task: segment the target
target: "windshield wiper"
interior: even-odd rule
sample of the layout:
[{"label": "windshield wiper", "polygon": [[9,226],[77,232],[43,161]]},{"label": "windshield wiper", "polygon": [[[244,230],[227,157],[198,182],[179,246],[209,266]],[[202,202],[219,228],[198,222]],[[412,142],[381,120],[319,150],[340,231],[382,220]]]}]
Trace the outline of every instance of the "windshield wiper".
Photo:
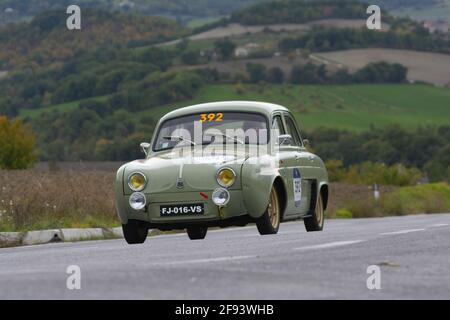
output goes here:
[{"label": "windshield wiper", "polygon": [[209,133],[206,135],[214,136],[218,135],[228,139],[233,140],[233,141],[241,144],[246,144],[243,141],[237,138],[227,135],[223,133]]},{"label": "windshield wiper", "polygon": [[195,142],[185,138],[181,136],[166,136],[162,138],[167,140],[174,141],[181,141],[190,143],[193,146],[197,145],[196,144]]}]

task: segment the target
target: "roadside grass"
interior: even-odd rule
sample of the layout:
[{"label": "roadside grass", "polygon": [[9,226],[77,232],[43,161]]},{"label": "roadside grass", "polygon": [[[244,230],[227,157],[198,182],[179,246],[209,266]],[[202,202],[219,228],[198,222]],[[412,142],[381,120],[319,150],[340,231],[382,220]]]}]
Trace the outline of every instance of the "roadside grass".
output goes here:
[{"label": "roadside grass", "polygon": [[387,190],[382,188],[380,201],[375,201],[371,189],[363,195],[355,196],[355,194],[346,194],[339,200],[340,204],[328,211],[329,218],[360,218],[407,215],[418,214],[426,214],[450,212],[450,185],[446,183],[435,183],[431,184],[426,184],[397,188],[391,187]]},{"label": "roadside grass", "polygon": [[114,192],[113,188],[114,174],[102,172],[75,172],[69,171],[44,173],[31,170],[23,170],[19,171],[0,171],[0,231],[23,231],[60,228],[115,227],[121,225],[114,210]]},{"label": "roadside grass", "polygon": [[[120,222],[116,215],[114,204],[114,173],[101,171],[62,171],[45,173],[31,170],[21,171],[0,171],[0,232],[23,232],[33,230],[72,228],[110,228],[120,226]],[[425,184],[421,185],[404,187],[381,186],[381,199],[377,203],[373,197],[373,191],[369,186],[344,183],[330,183],[330,199],[327,214],[329,218],[350,218],[377,217],[397,215],[450,212],[450,185],[446,183]],[[158,230],[151,230],[150,235],[162,234]]]}]

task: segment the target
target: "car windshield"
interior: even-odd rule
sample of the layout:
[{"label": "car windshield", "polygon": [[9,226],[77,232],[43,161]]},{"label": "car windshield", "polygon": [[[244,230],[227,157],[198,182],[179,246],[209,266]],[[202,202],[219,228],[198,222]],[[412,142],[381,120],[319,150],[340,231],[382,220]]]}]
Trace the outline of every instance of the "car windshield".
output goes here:
[{"label": "car windshield", "polygon": [[235,112],[205,112],[167,120],[161,126],[157,134],[153,148],[154,152],[173,148],[177,146],[196,145],[223,144],[267,144],[268,140],[267,120],[265,116],[257,113]]}]

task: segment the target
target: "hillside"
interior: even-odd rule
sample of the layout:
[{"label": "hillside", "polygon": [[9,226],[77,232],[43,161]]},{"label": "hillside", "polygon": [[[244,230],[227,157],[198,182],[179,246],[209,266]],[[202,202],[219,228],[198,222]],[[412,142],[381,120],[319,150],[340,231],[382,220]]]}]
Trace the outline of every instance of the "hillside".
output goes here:
[{"label": "hillside", "polygon": [[368,130],[371,125],[381,127],[393,124],[399,124],[406,128],[412,129],[418,126],[435,125],[450,125],[450,90],[437,88],[425,85],[356,85],[344,86],[334,85],[326,86],[308,85],[304,86],[290,85],[270,85],[263,86],[245,85],[241,87],[234,85],[211,85],[202,88],[194,99],[150,109],[137,114],[137,118],[151,115],[155,120],[165,113],[177,108],[193,104],[213,101],[230,100],[250,100],[271,102],[285,105],[291,109],[303,129],[310,130],[319,127],[339,128],[354,131],[361,131]]},{"label": "hillside", "polygon": [[[150,137],[158,118],[175,108],[201,102],[223,100],[253,100],[276,102],[290,107],[304,129],[313,132],[324,126],[328,130],[347,130],[349,135],[395,124],[406,132],[412,132],[419,126],[430,126],[429,130],[439,137],[438,126],[449,125],[450,90],[424,85],[408,85],[406,76],[409,71],[409,80],[421,80],[442,85],[446,82],[448,56],[440,53],[450,51],[449,38],[441,34],[431,34],[417,22],[390,17],[382,32],[367,30],[361,12],[365,13],[365,5],[354,1],[338,2],[323,1],[311,3],[290,0],[258,5],[249,9],[243,9],[226,19],[194,32],[169,19],[121,12],[109,12],[93,9],[85,11],[83,32],[60,32],[65,26],[65,13],[51,11],[40,14],[29,23],[8,26],[0,31],[0,78],[0,113],[12,118],[18,116],[32,125],[37,137],[42,159],[69,160],[124,160],[139,157],[138,143]],[[427,161],[420,159],[410,164],[422,167]],[[431,80],[420,75],[436,77]]]},{"label": "hillside", "polygon": [[[450,90],[424,85],[330,85],[324,86],[316,85],[209,85],[200,89],[193,99],[187,99],[179,102],[148,108],[133,115],[136,120],[149,118],[158,119],[168,112],[178,108],[194,104],[214,101],[229,100],[243,100],[266,101],[285,105],[290,108],[303,128],[309,130],[319,127],[340,128],[355,131],[365,131],[372,125],[379,127],[395,124],[399,124],[406,128],[413,129],[418,126],[435,125],[450,125],[450,107]],[[79,106],[80,100],[71,103],[54,106],[39,110],[22,110],[21,116],[35,119],[45,112],[57,110],[70,112],[76,110]],[[104,101],[107,97],[98,97],[99,101]]]},{"label": "hillside", "polygon": [[[0,25],[10,22],[27,20],[48,10],[60,10],[65,11],[68,5],[75,4],[79,5],[82,9],[89,8],[95,8],[105,10],[114,11],[131,12],[154,16],[168,16],[176,19],[182,22],[187,22],[195,19],[216,17],[226,15],[238,9],[255,3],[262,0],[134,0],[130,1],[120,0],[80,0],[75,2],[70,0],[0,0]],[[12,9],[12,12],[4,12],[8,8]]]},{"label": "hillside", "polygon": [[[174,18],[185,25],[196,27],[212,22],[222,17],[230,15],[240,9],[244,9],[253,5],[270,1],[268,0],[79,0],[75,2],[83,8],[95,8],[105,10],[137,13],[155,16],[166,16]],[[450,0],[379,0],[375,3],[395,15],[406,16],[419,20],[432,20],[443,19],[449,21],[450,13]],[[0,0],[0,26],[11,22],[26,21],[43,12],[50,10],[63,10],[74,1],[68,0]],[[363,3],[372,4],[373,1],[365,0],[358,0]],[[346,0],[336,0],[342,2]]]},{"label": "hillside", "polygon": [[83,14],[82,31],[71,31],[66,28],[66,17],[65,12],[51,11],[41,14],[28,23],[13,25],[0,29],[0,68],[9,69],[28,64],[36,67],[69,60],[76,54],[86,49],[90,49],[104,45],[119,45],[128,46],[137,43],[152,43],[162,41],[185,34],[183,28],[173,21],[165,18],[155,17],[150,17],[119,13],[113,13],[95,10],[85,10]]}]

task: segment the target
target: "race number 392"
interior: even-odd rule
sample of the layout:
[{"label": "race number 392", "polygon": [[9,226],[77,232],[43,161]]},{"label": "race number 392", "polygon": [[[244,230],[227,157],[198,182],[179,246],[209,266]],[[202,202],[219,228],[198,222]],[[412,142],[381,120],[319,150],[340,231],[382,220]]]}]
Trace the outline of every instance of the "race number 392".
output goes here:
[{"label": "race number 392", "polygon": [[273,305],[244,305],[234,304],[236,305],[230,304],[231,305],[220,305],[219,310],[219,315],[274,315],[274,309]]}]

